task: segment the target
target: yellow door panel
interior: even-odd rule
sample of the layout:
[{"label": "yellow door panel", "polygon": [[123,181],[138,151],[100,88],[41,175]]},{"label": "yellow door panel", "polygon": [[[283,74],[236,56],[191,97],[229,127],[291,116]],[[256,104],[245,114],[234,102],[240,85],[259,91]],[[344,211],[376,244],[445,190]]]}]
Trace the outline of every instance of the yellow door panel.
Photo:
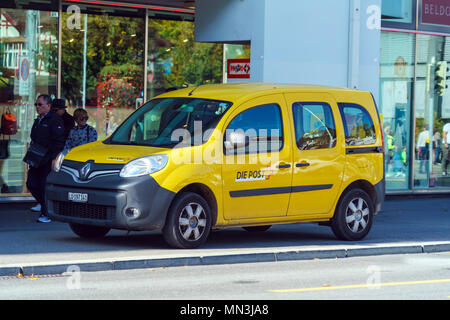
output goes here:
[{"label": "yellow door panel", "polygon": [[329,215],[338,194],[342,182],[345,163],[345,155],[343,131],[339,115],[339,110],[336,103],[331,95],[324,93],[285,93],[287,109],[292,118],[293,150],[293,170],[292,191],[287,215],[301,215],[305,216],[312,215]]},{"label": "yellow door panel", "polygon": [[[222,172],[223,182],[223,201],[225,219],[252,219],[257,218],[286,216],[289,199],[292,175],[292,160],[290,136],[290,129],[283,96],[279,94],[274,94],[254,99],[242,104],[230,114],[223,128],[225,139],[232,130],[236,131],[240,129],[245,132],[248,138],[248,146],[234,152],[224,151]],[[260,128],[268,128],[270,132],[261,132]],[[282,141],[276,140],[277,135],[282,137]]]}]

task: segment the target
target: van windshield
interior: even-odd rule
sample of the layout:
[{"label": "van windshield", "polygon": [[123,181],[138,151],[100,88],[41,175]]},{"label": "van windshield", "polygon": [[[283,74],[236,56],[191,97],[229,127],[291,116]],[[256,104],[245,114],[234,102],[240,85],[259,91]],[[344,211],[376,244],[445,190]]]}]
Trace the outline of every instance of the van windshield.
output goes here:
[{"label": "van windshield", "polygon": [[219,121],[232,104],[231,102],[206,99],[173,97],[174,98],[164,98],[154,99],[143,105],[125,120],[105,143],[139,145],[173,148],[177,145],[198,145],[208,140],[210,132],[214,129]]}]

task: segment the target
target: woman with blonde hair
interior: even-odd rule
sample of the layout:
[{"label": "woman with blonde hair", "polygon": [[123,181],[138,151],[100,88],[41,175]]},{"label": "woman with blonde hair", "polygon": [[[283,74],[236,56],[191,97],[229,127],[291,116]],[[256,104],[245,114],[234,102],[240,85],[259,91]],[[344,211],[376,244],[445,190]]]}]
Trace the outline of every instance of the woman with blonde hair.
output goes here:
[{"label": "woman with blonde hair", "polygon": [[86,110],[82,108],[77,108],[74,112],[73,116],[76,124],[71,130],[67,139],[64,150],[67,152],[73,148],[77,146],[92,142],[97,140],[97,133],[96,129],[86,123],[89,118]]}]

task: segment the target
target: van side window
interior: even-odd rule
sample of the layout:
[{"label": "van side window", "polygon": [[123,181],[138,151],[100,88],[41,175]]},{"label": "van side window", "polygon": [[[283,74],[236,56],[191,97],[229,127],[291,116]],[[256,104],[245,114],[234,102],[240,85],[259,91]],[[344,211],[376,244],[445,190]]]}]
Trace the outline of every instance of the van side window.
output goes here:
[{"label": "van side window", "polygon": [[245,133],[246,144],[245,148],[238,148],[235,153],[256,153],[275,152],[281,150],[283,143],[282,117],[280,107],[276,104],[269,104],[267,105],[257,106],[246,110],[236,116],[229,124],[225,132],[225,140],[234,132],[241,132]]},{"label": "van side window", "polygon": [[309,150],[316,149],[333,148],[336,144],[336,132],[334,120],[331,108],[327,103],[303,102],[297,102],[293,104],[293,113],[295,130],[297,147],[301,150]]},{"label": "van side window", "polygon": [[341,115],[343,121],[346,139],[346,145],[368,145],[376,143],[376,136],[375,129],[373,121],[371,117],[365,108],[359,105],[350,103],[338,103]]}]

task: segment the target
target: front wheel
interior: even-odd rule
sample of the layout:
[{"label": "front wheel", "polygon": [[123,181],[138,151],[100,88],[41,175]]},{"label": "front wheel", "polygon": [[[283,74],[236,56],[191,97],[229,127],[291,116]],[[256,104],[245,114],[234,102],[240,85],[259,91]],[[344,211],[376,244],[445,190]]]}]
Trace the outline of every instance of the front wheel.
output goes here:
[{"label": "front wheel", "polygon": [[364,191],[360,189],[353,189],[346,193],[339,202],[335,212],[335,215],[331,222],[331,227],[333,232],[338,239],[354,241],[363,239],[367,235],[371,228],[373,222],[374,210],[373,202],[369,195]]},{"label": "front wheel", "polygon": [[164,238],[169,245],[176,248],[184,248],[186,249],[199,247],[205,242],[210,232],[212,223],[212,217],[210,208],[205,199],[196,193],[186,192],[180,194],[174,201],[169,210],[165,225],[163,229],[163,234]]}]

